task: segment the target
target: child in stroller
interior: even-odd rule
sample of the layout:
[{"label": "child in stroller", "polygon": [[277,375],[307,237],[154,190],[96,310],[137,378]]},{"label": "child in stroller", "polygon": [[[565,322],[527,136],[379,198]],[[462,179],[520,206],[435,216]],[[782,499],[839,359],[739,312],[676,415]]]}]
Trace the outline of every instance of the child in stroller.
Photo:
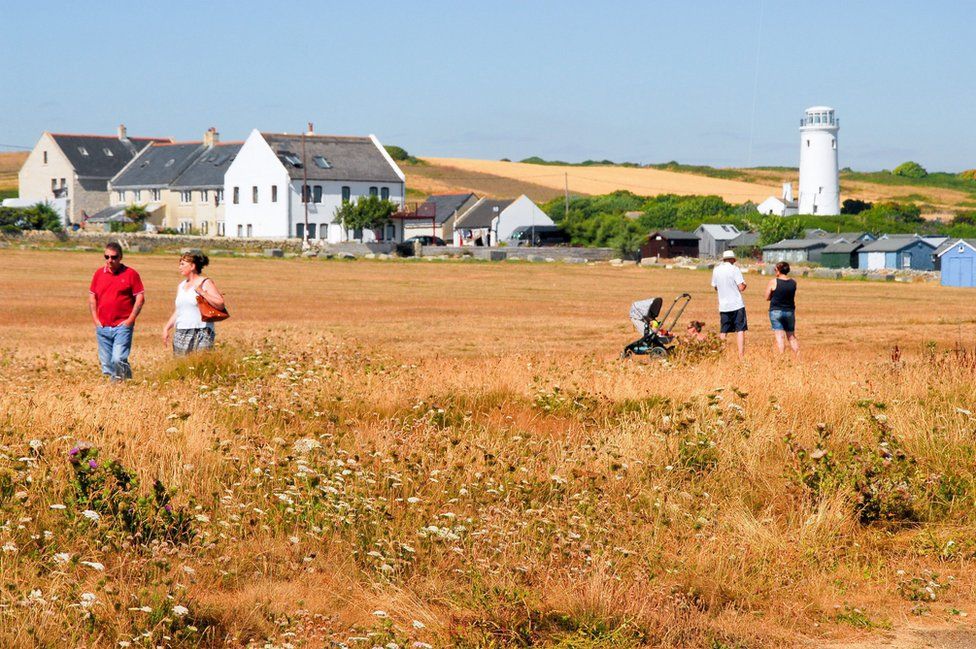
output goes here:
[{"label": "child in stroller", "polygon": [[[635,328],[642,337],[627,345],[621,354],[621,358],[626,358],[632,355],[651,355],[659,357],[664,357],[668,355],[675,337],[672,331],[691,299],[690,294],[684,293],[675,299],[663,317],[658,318],[663,305],[663,299],[659,297],[650,298],[636,301],[631,305],[630,318]],[[675,313],[675,306],[680,306]]]}]

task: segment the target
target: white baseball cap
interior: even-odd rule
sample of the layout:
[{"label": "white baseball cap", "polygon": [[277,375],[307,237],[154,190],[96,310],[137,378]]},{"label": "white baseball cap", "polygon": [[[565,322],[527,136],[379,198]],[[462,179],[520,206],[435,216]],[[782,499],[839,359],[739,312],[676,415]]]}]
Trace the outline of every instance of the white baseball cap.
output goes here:
[{"label": "white baseball cap", "polygon": [[722,255],[722,259],[734,259],[737,257],[736,256],[733,250],[725,250]]}]

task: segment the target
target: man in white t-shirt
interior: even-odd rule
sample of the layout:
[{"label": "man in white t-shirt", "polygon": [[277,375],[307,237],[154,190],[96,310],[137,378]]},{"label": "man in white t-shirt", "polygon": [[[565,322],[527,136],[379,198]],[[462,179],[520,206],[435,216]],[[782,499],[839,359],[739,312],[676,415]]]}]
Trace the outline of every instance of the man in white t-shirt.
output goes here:
[{"label": "man in white t-shirt", "polygon": [[717,290],[720,315],[720,339],[725,340],[728,333],[736,333],[738,354],[741,359],[744,355],[744,333],[748,329],[744,302],[741,294],[747,289],[741,270],[735,266],[736,260],[734,252],[726,249],[722,256],[723,261],[713,269],[711,285]]}]

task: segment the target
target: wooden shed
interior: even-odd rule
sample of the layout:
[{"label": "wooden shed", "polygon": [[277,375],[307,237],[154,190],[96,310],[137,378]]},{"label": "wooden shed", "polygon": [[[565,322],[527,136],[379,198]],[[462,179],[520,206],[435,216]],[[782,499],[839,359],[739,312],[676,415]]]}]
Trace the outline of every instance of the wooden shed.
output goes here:
[{"label": "wooden shed", "polygon": [[695,233],[678,230],[666,229],[650,233],[646,241],[640,248],[640,255],[641,259],[650,257],[671,258],[680,256],[699,257],[699,239]]},{"label": "wooden shed", "polygon": [[842,240],[833,243],[820,250],[820,262],[822,266],[830,268],[858,268],[858,252],[865,244],[859,241],[852,243],[848,241]]}]

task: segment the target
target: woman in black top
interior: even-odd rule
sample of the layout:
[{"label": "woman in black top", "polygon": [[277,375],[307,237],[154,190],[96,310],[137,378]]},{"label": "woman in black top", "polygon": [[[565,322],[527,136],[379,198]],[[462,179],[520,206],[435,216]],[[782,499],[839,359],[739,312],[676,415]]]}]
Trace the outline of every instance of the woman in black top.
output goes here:
[{"label": "woman in black top", "polygon": [[770,321],[775,337],[777,349],[782,354],[785,350],[785,343],[788,339],[791,348],[795,355],[799,357],[799,344],[795,334],[795,302],[796,284],[795,280],[789,277],[790,267],[787,262],[782,261],[776,264],[776,277],[768,283],[765,293],[766,300],[770,302],[769,313]]}]

